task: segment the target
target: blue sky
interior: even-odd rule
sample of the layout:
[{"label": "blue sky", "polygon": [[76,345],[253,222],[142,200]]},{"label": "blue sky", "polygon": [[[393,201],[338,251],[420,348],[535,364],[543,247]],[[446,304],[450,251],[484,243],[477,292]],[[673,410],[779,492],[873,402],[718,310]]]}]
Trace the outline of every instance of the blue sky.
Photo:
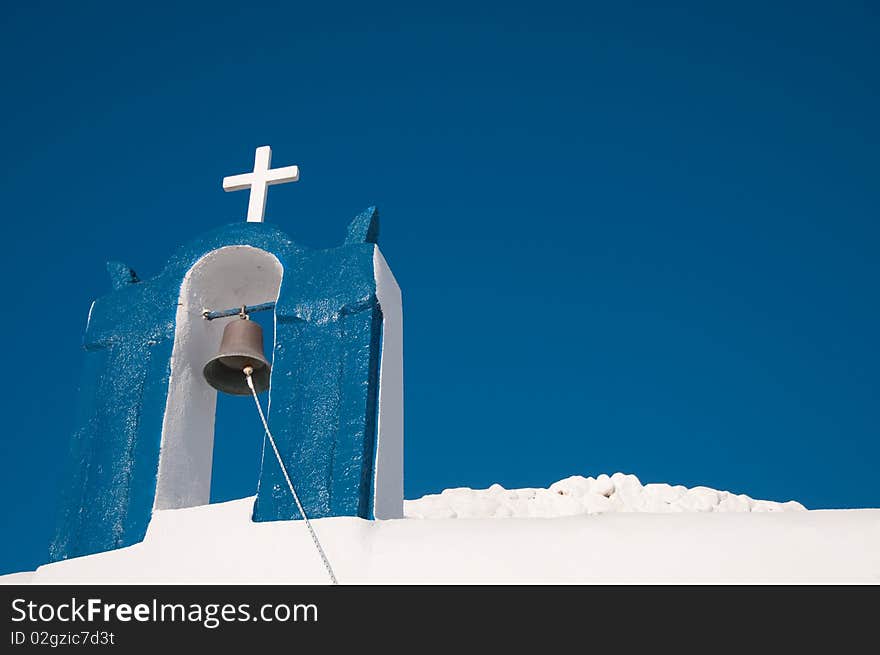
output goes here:
[{"label": "blue sky", "polygon": [[[247,193],[223,194],[221,177],[249,170],[257,145],[272,144],[275,165],[299,164],[302,181],[270,190],[266,217],[306,246],[328,247],[341,242],[349,218],[374,203],[382,214],[381,247],[404,292],[407,498],[455,486],[545,486],[568,475],[629,472],[648,482],[704,485],[774,500],[798,500],[811,508],[880,506],[876,469],[880,451],[878,313],[880,172],[880,16],[868,3],[747,3],[709,8],[698,2],[660,8],[650,3],[346,4],[213,4],[19,3],[5,9],[0,48],[5,66],[0,121],[5,244],[0,263],[9,308],[1,342],[22,359],[7,357],[2,447],[0,572],[32,568],[45,561],[73,419],[84,325],[90,301],[110,289],[105,260],[124,260],[144,278],[158,273],[175,247],[214,227],[245,218]],[[252,407],[224,401],[216,458],[218,499],[248,494],[255,483],[260,436]]]}]

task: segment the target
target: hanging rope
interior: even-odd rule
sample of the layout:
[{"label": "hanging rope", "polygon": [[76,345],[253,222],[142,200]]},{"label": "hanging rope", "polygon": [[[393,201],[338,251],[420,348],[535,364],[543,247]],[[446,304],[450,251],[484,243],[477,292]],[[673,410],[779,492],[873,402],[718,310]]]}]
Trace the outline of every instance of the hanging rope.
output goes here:
[{"label": "hanging rope", "polygon": [[251,391],[267,436],[288,486],[292,494],[298,509],[310,533],[315,546],[321,558],[333,585],[337,586],[338,582],[330,563],[325,553],[295,490],[278,450],[274,439],[270,431],[253,383],[252,378],[253,368],[248,366],[243,369],[248,385]]}]

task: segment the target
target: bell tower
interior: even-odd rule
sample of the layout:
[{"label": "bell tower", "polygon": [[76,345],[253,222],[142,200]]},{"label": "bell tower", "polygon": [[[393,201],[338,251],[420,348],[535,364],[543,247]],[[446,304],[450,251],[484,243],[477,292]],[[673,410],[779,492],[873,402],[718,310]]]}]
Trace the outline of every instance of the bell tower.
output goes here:
[{"label": "bell tower", "polygon": [[[354,218],[341,245],[323,250],[308,250],[263,221],[266,186],[299,179],[298,167],[271,169],[271,150],[258,148],[253,172],[223,179],[226,190],[252,189],[247,221],[221,227],[178,249],[158,276],[142,281],[128,266],[115,262],[108,265],[113,291],[91,303],[84,341],[85,359],[79,391],[79,406],[56,533],[49,552],[52,561],[123,547],[142,541],[153,512],[209,503],[216,393],[248,393],[238,369],[251,365],[255,390],[269,408],[267,419],[281,457],[309,517],[356,516],[367,519],[403,516],[402,308],[400,290],[378,247],[379,216],[373,207]],[[265,447],[253,512],[254,521],[294,520],[301,518],[273,452]],[[263,344],[257,323],[243,319],[256,310],[274,313],[275,342]],[[253,438],[259,438],[263,430],[255,413]]]}]

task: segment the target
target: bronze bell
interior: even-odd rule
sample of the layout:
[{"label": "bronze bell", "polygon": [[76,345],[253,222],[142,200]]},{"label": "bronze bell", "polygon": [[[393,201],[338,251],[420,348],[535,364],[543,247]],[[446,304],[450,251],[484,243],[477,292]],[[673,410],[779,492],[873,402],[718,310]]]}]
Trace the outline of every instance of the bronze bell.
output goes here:
[{"label": "bronze bell", "polygon": [[246,318],[242,320],[234,320],[228,323],[224,330],[218,354],[206,363],[202,372],[208,384],[220,391],[235,395],[250,395],[251,391],[247,384],[243,369],[250,365],[253,369],[252,377],[255,389],[259,393],[269,388],[270,366],[263,352],[263,333],[260,325]]}]

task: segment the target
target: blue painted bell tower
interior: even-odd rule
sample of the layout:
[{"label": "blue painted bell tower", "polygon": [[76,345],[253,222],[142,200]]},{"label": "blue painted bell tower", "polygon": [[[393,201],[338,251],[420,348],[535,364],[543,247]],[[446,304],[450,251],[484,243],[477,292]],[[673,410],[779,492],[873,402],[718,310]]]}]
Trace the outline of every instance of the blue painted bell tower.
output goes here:
[{"label": "blue painted bell tower", "polygon": [[[205,363],[217,353],[224,321],[205,319],[205,312],[274,302],[275,340],[265,352],[271,363],[268,422],[308,517],[354,516],[366,519],[403,517],[402,311],[400,290],[378,247],[379,219],[374,207],[352,220],[343,244],[326,250],[308,250],[262,220],[266,189],[276,171],[299,176],[296,167],[270,170],[267,156],[259,180],[260,148],[253,173],[224,179],[224,187],[232,191],[253,183],[248,221],[221,227],[180,248],[157,276],[143,281],[123,263],[107,264],[113,290],[91,304],[84,341],[85,361],[80,387],[78,416],[71,442],[70,463],[50,558],[51,562],[132,545],[142,540],[154,511],[209,503],[216,393],[201,374]],[[265,446],[253,513],[255,522],[301,518],[272,451]],[[253,188],[262,182],[264,195],[255,202]]]}]

